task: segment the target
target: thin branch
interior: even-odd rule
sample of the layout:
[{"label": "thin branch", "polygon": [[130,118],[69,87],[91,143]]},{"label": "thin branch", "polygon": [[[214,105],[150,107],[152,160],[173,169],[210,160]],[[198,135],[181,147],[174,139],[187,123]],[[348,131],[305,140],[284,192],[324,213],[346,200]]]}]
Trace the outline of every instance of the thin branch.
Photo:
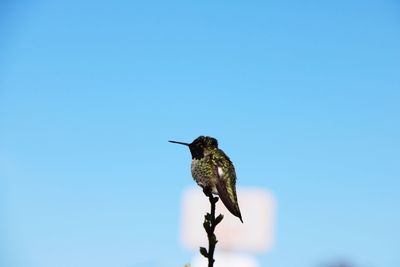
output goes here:
[{"label": "thin branch", "polygon": [[203,191],[204,193],[209,199],[211,207],[211,212],[206,214],[203,226],[207,234],[207,235],[209,243],[208,251],[205,247],[200,247],[200,253],[205,257],[208,259],[208,267],[213,267],[214,261],[214,253],[217,242],[218,242],[215,234],[214,233],[216,226],[221,222],[223,218],[222,214],[218,215],[218,217],[215,217],[215,205],[219,198],[213,196],[212,191],[208,188],[204,188]]}]

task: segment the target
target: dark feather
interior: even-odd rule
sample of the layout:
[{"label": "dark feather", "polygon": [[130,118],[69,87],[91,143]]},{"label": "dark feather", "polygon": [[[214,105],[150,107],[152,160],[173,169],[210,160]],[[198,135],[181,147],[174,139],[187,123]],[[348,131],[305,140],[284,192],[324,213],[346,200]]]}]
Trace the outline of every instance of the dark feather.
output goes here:
[{"label": "dark feather", "polygon": [[243,224],[243,222],[240,210],[238,206],[232,201],[228,192],[227,189],[226,181],[222,178],[220,177],[221,178],[217,179],[216,186],[219,196],[227,209],[234,215],[238,217],[241,221]]}]

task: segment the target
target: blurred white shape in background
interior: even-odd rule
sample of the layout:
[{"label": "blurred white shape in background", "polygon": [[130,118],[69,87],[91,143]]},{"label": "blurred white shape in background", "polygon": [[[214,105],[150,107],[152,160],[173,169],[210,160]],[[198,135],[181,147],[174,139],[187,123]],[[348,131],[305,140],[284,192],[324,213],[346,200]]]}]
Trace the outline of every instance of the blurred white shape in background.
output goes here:
[{"label": "blurred white shape in background", "polygon": [[[241,254],[230,252],[220,252],[213,255],[216,260],[214,264],[214,267],[258,267],[260,266],[254,257],[246,254]],[[204,257],[198,254],[192,261],[192,267],[207,267],[208,265],[208,260]]]},{"label": "blurred white shape in background", "polygon": [[[239,219],[233,215],[228,211],[220,200],[216,203],[216,216],[221,213],[225,216],[222,222],[217,226],[215,231],[218,241],[215,254],[215,267],[222,267],[226,266],[255,267],[259,266],[255,258],[252,254],[257,253],[264,252],[270,249],[273,243],[274,235],[275,200],[273,196],[269,191],[259,188],[237,188],[238,200],[244,223],[242,224]],[[208,248],[208,242],[206,233],[203,227],[204,215],[211,210],[209,201],[200,188],[190,188],[183,193],[182,207],[181,238],[185,247],[189,249],[199,251],[200,246]],[[192,263],[192,267],[200,267],[207,266],[207,260],[198,253]]]}]

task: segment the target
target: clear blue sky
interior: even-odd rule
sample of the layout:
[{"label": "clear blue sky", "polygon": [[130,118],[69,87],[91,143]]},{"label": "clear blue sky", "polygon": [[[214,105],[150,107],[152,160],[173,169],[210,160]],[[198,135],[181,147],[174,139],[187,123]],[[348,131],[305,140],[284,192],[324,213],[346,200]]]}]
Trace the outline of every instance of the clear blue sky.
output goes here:
[{"label": "clear blue sky", "polygon": [[181,248],[178,237],[181,191],[194,183],[190,175],[190,154],[184,149],[166,142],[170,139],[190,141],[200,135],[215,136],[236,165],[239,186],[260,186],[273,191],[278,200],[277,240],[272,251],[257,257],[264,267],[317,267],[336,260],[347,260],[362,267],[399,267],[400,262],[400,4],[395,1],[185,1],[147,1],[140,3],[133,1],[20,1],[1,1],[0,8],[0,265],[10,267],[90,267],[183,266],[194,254]]}]

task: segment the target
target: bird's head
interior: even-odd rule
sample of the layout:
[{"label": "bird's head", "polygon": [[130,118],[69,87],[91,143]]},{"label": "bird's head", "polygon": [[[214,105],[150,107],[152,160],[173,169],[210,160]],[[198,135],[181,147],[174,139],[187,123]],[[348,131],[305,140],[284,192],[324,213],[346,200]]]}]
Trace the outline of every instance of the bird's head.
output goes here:
[{"label": "bird's head", "polygon": [[206,136],[199,136],[199,137],[195,139],[191,144],[187,143],[174,141],[170,141],[168,142],[180,144],[188,146],[191,152],[192,156],[192,158],[199,159],[203,157],[204,157],[205,153],[206,153],[216,148],[218,148],[218,141],[214,138]]}]

